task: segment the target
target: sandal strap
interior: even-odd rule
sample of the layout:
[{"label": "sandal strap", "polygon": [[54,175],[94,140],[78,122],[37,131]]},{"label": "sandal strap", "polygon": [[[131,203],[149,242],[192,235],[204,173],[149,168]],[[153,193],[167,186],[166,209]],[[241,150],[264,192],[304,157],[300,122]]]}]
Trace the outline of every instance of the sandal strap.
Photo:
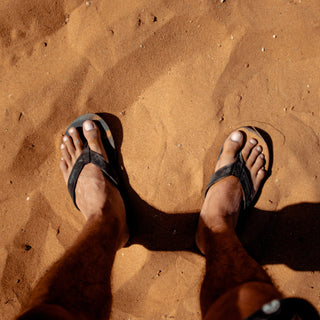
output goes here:
[{"label": "sandal strap", "polygon": [[214,173],[210,179],[209,183],[205,192],[205,196],[212,185],[225,178],[229,176],[234,176],[238,178],[240,182],[243,191],[244,197],[243,206],[243,210],[247,209],[251,206],[252,202],[253,186],[250,173],[246,166],[245,162],[240,151],[236,157],[236,161],[233,163],[225,166],[221,168]]},{"label": "sandal strap", "polygon": [[119,182],[117,174],[115,170],[103,157],[103,156],[90,149],[88,145],[86,145],[83,150],[81,154],[76,161],[73,167],[70,175],[68,181],[68,190],[73,201],[77,209],[79,209],[76,203],[75,196],[75,191],[77,182],[80,174],[86,164],[91,163],[97,166],[102,171],[105,176],[113,185],[119,189]]}]

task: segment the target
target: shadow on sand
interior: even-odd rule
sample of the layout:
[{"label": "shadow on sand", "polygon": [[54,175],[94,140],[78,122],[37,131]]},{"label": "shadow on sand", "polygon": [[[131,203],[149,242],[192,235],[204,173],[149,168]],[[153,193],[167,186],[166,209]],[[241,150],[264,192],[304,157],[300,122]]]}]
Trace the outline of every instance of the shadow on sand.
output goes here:
[{"label": "shadow on sand", "polygon": [[[254,209],[241,221],[241,225],[236,230],[247,251],[261,264],[285,264],[294,270],[305,271],[313,271],[320,270],[320,239],[319,235],[320,225],[320,203],[301,203],[286,207],[276,212]],[[156,209],[140,198],[130,185],[127,174],[124,168],[120,150],[123,134],[121,122],[118,118],[110,114],[100,114],[108,124],[113,134],[118,152],[118,160],[120,173],[123,183],[124,195],[126,203],[131,234],[130,244],[140,244],[151,250],[186,250],[198,252],[194,240],[199,212],[187,213],[167,213]]]}]

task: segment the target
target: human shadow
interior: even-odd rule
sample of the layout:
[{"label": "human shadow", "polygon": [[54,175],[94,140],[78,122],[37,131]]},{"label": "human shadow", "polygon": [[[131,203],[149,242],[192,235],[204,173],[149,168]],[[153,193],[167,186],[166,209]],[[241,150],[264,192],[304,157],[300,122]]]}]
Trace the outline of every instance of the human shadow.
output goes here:
[{"label": "human shadow", "polygon": [[288,206],[279,211],[273,212],[253,209],[242,223],[238,232],[240,239],[250,254],[261,264],[285,264],[291,268],[298,271],[315,271],[320,270],[320,239],[319,235],[320,225],[320,203],[301,203]]},{"label": "human shadow", "polygon": [[100,115],[107,123],[113,135],[117,151],[118,159],[118,170],[122,183],[122,188],[121,193],[126,204],[127,216],[130,232],[130,239],[128,245],[133,244],[140,244],[151,250],[168,250],[172,251],[179,250],[186,250],[197,251],[194,241],[199,212],[177,213],[166,213],[151,206],[139,196],[131,186],[129,181],[128,176],[123,164],[122,156],[120,151],[123,135],[122,126],[120,121],[115,115],[104,113],[98,115]]},{"label": "human shadow", "polygon": [[[254,208],[241,219],[236,231],[240,239],[247,250],[260,264],[285,264],[294,270],[305,271],[311,271],[320,270],[320,239],[319,235],[320,225],[320,203],[301,203],[288,206],[279,211],[265,211]],[[111,114],[104,113],[99,115],[108,123],[113,134],[118,153],[119,172],[123,182],[123,194],[127,208],[129,228],[131,233],[129,244],[140,244],[151,250],[166,250],[170,251],[181,250],[187,250],[199,253],[194,240],[199,216],[199,212],[166,213],[151,206],[139,196],[131,186],[123,162],[120,150],[123,134],[121,122],[117,117]],[[268,139],[267,143],[272,147],[272,143]],[[266,140],[265,132],[261,132]]]}]

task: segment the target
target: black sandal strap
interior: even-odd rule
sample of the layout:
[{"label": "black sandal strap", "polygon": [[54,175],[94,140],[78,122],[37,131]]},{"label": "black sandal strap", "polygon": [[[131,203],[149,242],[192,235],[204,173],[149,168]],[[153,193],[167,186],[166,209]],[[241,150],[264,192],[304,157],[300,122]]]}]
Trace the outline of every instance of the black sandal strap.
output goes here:
[{"label": "black sandal strap", "polygon": [[225,178],[229,176],[234,176],[238,178],[240,182],[244,195],[244,199],[243,210],[245,210],[252,205],[252,196],[253,186],[250,173],[246,167],[246,165],[241,153],[241,152],[237,154],[237,159],[234,163],[225,166],[221,168],[214,173],[210,179],[209,183],[205,192],[205,196],[212,185]]},{"label": "black sandal strap", "polygon": [[80,174],[86,164],[91,163],[95,164],[103,173],[110,181],[111,183],[119,189],[119,183],[116,171],[114,169],[103,157],[103,156],[97,153],[90,149],[88,145],[86,145],[83,150],[81,154],[76,161],[73,167],[70,175],[68,181],[68,190],[73,201],[77,209],[79,209],[76,203],[75,196],[75,191],[77,182]]}]

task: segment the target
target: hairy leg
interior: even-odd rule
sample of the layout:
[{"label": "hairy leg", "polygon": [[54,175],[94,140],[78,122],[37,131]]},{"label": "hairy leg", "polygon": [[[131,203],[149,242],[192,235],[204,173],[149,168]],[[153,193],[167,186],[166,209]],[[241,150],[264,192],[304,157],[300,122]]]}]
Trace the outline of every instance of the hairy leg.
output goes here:
[{"label": "hairy leg", "polygon": [[[68,250],[60,260],[53,265],[49,271],[40,281],[32,293],[29,303],[20,319],[34,319],[38,318],[55,319],[105,319],[110,312],[111,302],[110,276],[116,251],[128,241],[128,231],[124,204],[119,192],[103,175],[99,168],[92,164],[87,164],[81,173],[76,188],[76,201],[79,208],[87,220],[86,224],[74,245]],[[66,183],[74,164],[84,148],[76,128],[71,128],[69,132],[71,137],[65,136],[61,145],[62,157],[60,165]],[[101,154],[108,162],[108,159],[102,144],[99,131],[94,122],[86,121],[84,125],[84,134],[92,150]]]},{"label": "hairy leg", "polygon": [[[243,197],[241,186],[237,178],[230,176],[213,185],[208,192],[200,214],[199,223],[196,238],[196,242],[199,248],[206,256],[206,275],[203,283],[200,297],[202,312],[205,319],[242,319],[261,307],[264,303],[280,297],[280,293],[273,287],[270,279],[261,266],[245,251],[234,230],[239,216],[241,201]],[[257,193],[266,175],[264,168],[265,159],[261,147],[256,139],[249,138],[245,144],[243,134],[237,130],[231,134],[225,142],[223,151],[216,166],[216,170],[235,161],[235,156],[240,149],[253,182],[254,193]]]}]

